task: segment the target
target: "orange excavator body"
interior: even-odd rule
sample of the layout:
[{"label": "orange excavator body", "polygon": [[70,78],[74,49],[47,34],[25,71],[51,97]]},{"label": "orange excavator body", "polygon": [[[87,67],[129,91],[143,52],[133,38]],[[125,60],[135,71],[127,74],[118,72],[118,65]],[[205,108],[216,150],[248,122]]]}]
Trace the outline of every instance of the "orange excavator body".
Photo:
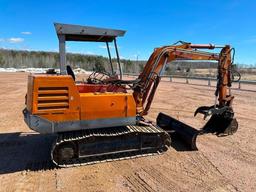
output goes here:
[{"label": "orange excavator body", "polygon": [[[120,79],[113,71],[112,61],[109,53],[110,62],[112,67],[112,74],[108,74],[106,78],[101,79],[107,73],[99,72],[103,76],[99,77],[95,72],[91,74],[86,82],[75,82],[75,76],[71,68],[67,65],[67,75],[61,62],[60,74],[29,74],[28,79],[28,87],[26,99],[26,107],[23,111],[25,121],[30,128],[40,133],[53,133],[58,135],[51,152],[52,161],[57,165],[65,167],[69,166],[86,164],[108,160],[119,159],[134,156],[143,156],[147,154],[160,153],[167,150],[171,143],[171,133],[176,132],[193,150],[197,149],[195,142],[198,134],[210,132],[219,134],[224,133],[228,135],[236,132],[238,125],[233,112],[232,104],[233,98],[230,89],[232,82],[231,74],[232,60],[231,54],[232,50],[229,45],[217,46],[210,44],[194,44],[181,42],[181,44],[160,47],[155,49],[146,64],[143,70],[136,80],[126,81],[121,79],[122,73],[120,65]],[[157,119],[157,125],[144,119],[149,110],[162,75],[167,64],[177,59],[218,61],[218,70],[217,85],[215,93],[216,103],[210,107],[204,106],[197,109],[195,114],[200,113],[211,117],[201,132],[164,114],[160,113]],[[114,41],[118,63],[119,59],[115,38],[125,32],[118,30],[98,29],[98,28],[69,25],[55,24],[56,29],[60,42],[60,52],[65,53],[65,40],[100,41],[105,41],[109,52],[109,42]],[[214,49],[221,48],[220,53],[204,52],[199,49]],[[64,54],[60,54],[60,61],[65,62]]]},{"label": "orange excavator body", "polygon": [[[136,112],[136,105],[132,93],[127,93],[125,89],[118,87],[103,85],[79,84],[75,83],[71,76],[67,75],[30,74],[28,78],[28,87],[26,104],[26,108],[30,114],[43,118],[49,121],[61,123],[62,122],[71,122],[79,124],[81,120],[91,126],[86,128],[95,128],[106,127],[106,124],[101,124],[101,122],[108,121],[110,122],[111,126],[120,126],[130,124],[135,124]],[[43,133],[59,132],[81,130],[80,125],[70,130],[68,128],[55,130],[49,128],[48,131],[39,125],[36,128],[34,125],[34,130]],[[114,92],[107,92],[108,89],[114,90]]]}]

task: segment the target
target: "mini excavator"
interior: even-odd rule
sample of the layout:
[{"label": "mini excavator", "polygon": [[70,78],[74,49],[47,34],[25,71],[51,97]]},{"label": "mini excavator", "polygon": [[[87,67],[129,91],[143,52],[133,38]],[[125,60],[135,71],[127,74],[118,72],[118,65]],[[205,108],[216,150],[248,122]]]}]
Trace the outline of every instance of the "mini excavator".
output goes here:
[{"label": "mini excavator", "polygon": [[[124,35],[126,31],[75,25],[54,23],[59,42],[60,60],[60,73],[50,70],[43,74],[29,74],[28,79],[28,85],[26,99],[26,107],[23,111],[24,119],[29,128],[42,134],[56,134],[56,140],[53,144],[51,151],[51,158],[54,164],[60,167],[65,167],[90,164],[100,162],[125,159],[162,153],[166,151],[172,142],[171,135],[174,133],[193,150],[197,150],[196,139],[199,134],[212,133],[221,136],[234,134],[239,127],[233,111],[232,104],[234,97],[231,93],[231,85],[234,78],[232,66],[234,49],[227,45],[222,46],[210,44],[193,44],[181,41],[169,46],[155,48],[140,75],[134,80],[123,80],[116,38]],[[198,107],[194,115],[201,113],[205,117],[210,116],[209,120],[202,129],[198,130],[166,114],[159,113],[155,123],[148,121],[144,118],[148,113],[162,75],[166,67],[170,62],[178,59],[218,61],[218,74],[215,95],[216,99],[214,105]],[[105,42],[108,53],[111,72],[94,71],[87,80],[82,82],[76,81],[76,77],[71,67],[66,64],[65,41],[78,41]],[[117,64],[119,70],[118,75],[114,70],[109,43],[114,43]],[[201,51],[206,50],[220,49],[219,53]]]}]

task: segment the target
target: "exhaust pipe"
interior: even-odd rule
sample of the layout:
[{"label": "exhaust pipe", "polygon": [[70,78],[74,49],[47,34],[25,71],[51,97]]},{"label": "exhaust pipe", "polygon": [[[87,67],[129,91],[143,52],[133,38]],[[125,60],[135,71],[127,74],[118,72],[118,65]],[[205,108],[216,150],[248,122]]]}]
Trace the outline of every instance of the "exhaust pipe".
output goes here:
[{"label": "exhaust pipe", "polygon": [[196,139],[199,132],[198,130],[190,126],[183,123],[178,120],[163,113],[159,113],[157,119],[157,125],[163,129],[170,134],[175,133],[191,150],[198,150],[196,144]]}]

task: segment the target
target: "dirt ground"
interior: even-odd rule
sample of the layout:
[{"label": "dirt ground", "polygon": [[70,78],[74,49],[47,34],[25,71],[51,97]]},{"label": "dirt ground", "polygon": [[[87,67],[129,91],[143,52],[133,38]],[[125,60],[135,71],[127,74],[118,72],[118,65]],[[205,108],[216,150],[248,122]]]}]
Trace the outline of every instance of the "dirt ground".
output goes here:
[{"label": "dirt ground", "polygon": [[[0,104],[1,108],[0,115],[0,191],[124,191],[246,191],[256,191],[256,129],[255,125],[256,111],[256,92],[249,91],[233,90],[235,96],[234,107],[239,124],[239,130],[235,135],[227,137],[218,137],[209,134],[198,137],[197,143],[199,151],[190,152],[179,146],[172,147],[163,155],[144,157],[135,159],[111,162],[79,167],[58,169],[53,167],[49,160],[49,150],[53,137],[48,135],[40,135],[30,130],[23,121],[22,112],[26,90],[26,73],[0,73]],[[193,113],[198,106],[205,105],[212,105],[214,101],[214,87],[195,85],[188,85],[179,83],[161,82],[148,118],[154,120],[160,111],[168,114],[197,128],[202,127],[205,123],[201,116],[194,118]]]}]

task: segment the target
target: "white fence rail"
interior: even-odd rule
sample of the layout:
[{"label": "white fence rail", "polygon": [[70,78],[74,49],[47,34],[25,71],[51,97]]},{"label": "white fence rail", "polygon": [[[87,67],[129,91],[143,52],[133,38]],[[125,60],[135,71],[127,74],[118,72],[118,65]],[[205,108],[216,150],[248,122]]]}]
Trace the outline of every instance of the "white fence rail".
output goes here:
[{"label": "white fence rail", "polygon": [[[179,76],[175,75],[171,76],[165,76],[167,75],[163,76],[162,77],[162,81],[166,81],[179,83],[192,84],[201,85],[212,86],[216,86],[216,78],[208,77],[204,77],[186,76]],[[241,80],[238,82],[233,82],[232,87],[232,88],[249,91],[256,91],[256,81],[245,80]],[[129,74],[127,73],[123,75],[135,77],[139,76],[136,74]],[[205,83],[202,82],[204,81]]]}]

